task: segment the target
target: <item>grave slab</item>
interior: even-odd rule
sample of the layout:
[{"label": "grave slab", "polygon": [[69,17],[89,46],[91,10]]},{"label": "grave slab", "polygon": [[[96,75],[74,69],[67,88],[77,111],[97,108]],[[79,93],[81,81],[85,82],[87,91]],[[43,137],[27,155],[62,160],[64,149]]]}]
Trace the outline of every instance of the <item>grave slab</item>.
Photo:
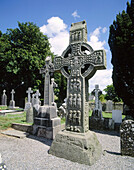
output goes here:
[{"label": "grave slab", "polygon": [[21,139],[26,137],[30,134],[25,132],[24,132],[12,129],[13,130],[8,130],[1,132],[2,134],[15,137],[20,138],[21,138]]}]

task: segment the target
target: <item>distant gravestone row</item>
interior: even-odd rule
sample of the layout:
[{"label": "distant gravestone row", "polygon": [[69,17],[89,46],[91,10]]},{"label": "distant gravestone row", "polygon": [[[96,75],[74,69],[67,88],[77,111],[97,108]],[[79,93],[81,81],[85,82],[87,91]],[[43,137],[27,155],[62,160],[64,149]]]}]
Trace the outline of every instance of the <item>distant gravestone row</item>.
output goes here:
[{"label": "distant gravestone row", "polygon": [[[9,104],[9,108],[15,108],[15,103],[14,96],[15,92],[14,89],[12,89],[11,94],[11,99]],[[7,99],[6,90],[3,90],[3,94],[1,100],[1,105],[6,106],[7,106]]]}]

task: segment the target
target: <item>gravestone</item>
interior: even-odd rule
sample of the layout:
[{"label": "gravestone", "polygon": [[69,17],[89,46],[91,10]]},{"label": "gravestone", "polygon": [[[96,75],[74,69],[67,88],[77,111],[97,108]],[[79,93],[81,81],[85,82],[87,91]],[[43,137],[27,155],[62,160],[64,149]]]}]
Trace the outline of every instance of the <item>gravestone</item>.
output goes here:
[{"label": "gravestone", "polygon": [[132,120],[127,120],[123,121],[123,122],[120,127],[120,139],[121,149],[121,153],[122,155],[126,155],[134,157],[134,121]]},{"label": "gravestone", "polygon": [[3,106],[7,106],[7,95],[5,94],[6,90],[3,90],[3,93],[1,103]]},{"label": "gravestone", "polygon": [[[105,50],[100,50],[94,51],[91,46],[86,43],[87,39],[87,32],[86,21],[71,24],[70,33],[70,43],[66,50],[62,54],[62,56],[55,57],[54,62],[54,69],[61,72],[67,79],[67,109],[65,129],[64,131],[60,131],[56,136],[50,148],[49,153],[54,155],[60,157],[84,164],[91,165],[100,158],[101,154],[101,146],[94,132],[89,131],[89,117],[88,98],[89,100],[88,93],[88,79],[92,77],[98,69],[105,69],[106,61]],[[86,54],[88,50],[89,54]]]},{"label": "gravestone", "polygon": [[[38,91],[40,90],[36,90],[36,93],[34,95],[35,99],[34,97],[34,103],[32,103],[33,107],[33,111],[34,117],[37,115],[40,105],[40,101],[39,96],[41,96],[40,92]],[[33,101],[33,98],[32,99]]]},{"label": "gravestone", "polygon": [[28,100],[25,106],[26,116],[26,122],[29,123],[33,123],[33,109],[31,101],[31,95],[33,92],[31,88],[30,86],[26,92],[27,94],[28,92]]},{"label": "gravestone", "polygon": [[12,89],[11,94],[11,98],[9,106],[9,108],[15,108],[15,104],[14,97],[15,92],[14,89]]},{"label": "gravestone", "polygon": [[54,101],[53,90],[54,83],[54,79],[51,79],[51,76],[54,71],[54,67],[51,60],[51,57],[47,57],[45,61],[46,63],[45,67],[40,70],[41,75],[42,74],[45,74],[44,92],[44,105],[39,107],[38,113],[37,114],[34,119],[34,129],[33,133],[36,134],[38,135],[36,136],[41,136],[50,139],[54,139],[55,137],[55,136],[60,129],[61,127],[61,119],[57,117],[57,111],[56,113],[57,108],[54,104],[53,106]]},{"label": "gravestone", "polygon": [[120,123],[118,124],[122,123],[122,111],[120,110],[112,110],[112,119],[113,119],[115,123]]},{"label": "gravestone", "polygon": [[92,91],[94,92],[92,92],[95,97],[95,108],[93,110],[92,115],[90,119],[90,128],[96,130],[103,130],[104,128],[104,120],[102,114],[102,109],[101,100],[100,102],[99,97],[102,93],[103,92],[99,89],[99,85],[95,85],[95,89]]},{"label": "gravestone", "polygon": [[110,100],[109,99],[106,103],[106,112],[112,112],[113,108],[113,102]]},{"label": "gravestone", "polygon": [[31,99],[31,95],[33,92],[30,86],[26,92],[27,94],[28,92],[28,100],[25,105],[25,111],[32,107]]}]

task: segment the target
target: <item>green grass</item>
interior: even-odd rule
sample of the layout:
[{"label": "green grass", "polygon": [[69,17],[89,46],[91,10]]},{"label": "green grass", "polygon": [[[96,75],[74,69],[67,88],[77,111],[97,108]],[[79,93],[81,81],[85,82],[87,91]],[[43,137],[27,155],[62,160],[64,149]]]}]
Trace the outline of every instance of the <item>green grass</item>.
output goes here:
[{"label": "green grass", "polygon": [[0,106],[0,110],[6,110],[7,108],[7,106]]},{"label": "green grass", "polygon": [[64,124],[65,122],[65,118],[61,118],[61,124]]},{"label": "green grass", "polygon": [[12,123],[19,123],[26,124],[26,113],[25,112],[21,114],[16,114],[12,115],[14,114],[9,114],[5,116],[0,116],[0,130],[3,130],[8,128],[11,127]]},{"label": "green grass", "polygon": [[[102,112],[103,118],[112,118],[112,113],[110,113]],[[89,114],[90,117],[92,115],[92,111],[90,111]],[[125,117],[125,115],[122,115],[122,119],[126,118]]]}]

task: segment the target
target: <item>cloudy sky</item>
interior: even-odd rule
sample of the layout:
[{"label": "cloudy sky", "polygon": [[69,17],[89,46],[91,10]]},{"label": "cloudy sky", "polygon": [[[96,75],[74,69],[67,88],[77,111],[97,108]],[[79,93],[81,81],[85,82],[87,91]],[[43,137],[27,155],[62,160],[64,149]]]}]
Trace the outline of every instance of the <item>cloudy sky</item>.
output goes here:
[{"label": "cloudy sky", "polygon": [[[39,0],[0,0],[0,29],[4,34],[7,28],[17,28],[17,21],[22,22],[32,22],[36,24],[44,34],[48,36],[51,44],[51,51],[60,56],[69,44],[69,31],[71,23],[77,22],[81,21],[86,20],[87,24],[88,36],[88,42],[92,46],[94,50],[102,49],[106,49],[107,59],[107,70],[101,70],[97,71],[93,78],[89,80],[89,87],[90,93],[94,88],[95,84],[99,84],[100,89],[102,90],[108,85],[112,84],[112,80],[111,78],[112,74],[111,55],[110,50],[108,44],[109,30],[109,26],[114,22],[112,21],[116,19],[116,15],[124,10],[126,10],[126,6],[127,0],[112,0],[113,1],[105,0],[72,0]],[[128,0],[130,2],[132,0]]]}]

